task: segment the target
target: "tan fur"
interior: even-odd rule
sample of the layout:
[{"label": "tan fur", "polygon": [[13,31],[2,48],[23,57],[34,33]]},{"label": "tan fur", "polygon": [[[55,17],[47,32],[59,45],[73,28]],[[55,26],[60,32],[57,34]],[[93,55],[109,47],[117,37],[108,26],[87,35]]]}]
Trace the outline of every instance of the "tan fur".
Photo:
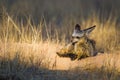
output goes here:
[{"label": "tan fur", "polygon": [[69,57],[69,53],[70,54],[76,55],[75,59],[79,60],[79,59],[91,56],[93,56],[90,54],[94,53],[95,48],[94,50],[95,46],[95,44],[91,42],[93,41],[91,40],[86,37],[82,37],[78,42],[74,44],[70,43],[65,47],[61,49],[59,49],[61,50],[57,52],[58,55],[62,57]]},{"label": "tan fur", "polygon": [[64,48],[60,49],[61,50],[57,52],[58,56],[63,57],[69,57],[72,59],[70,60],[75,60],[75,59],[79,60],[79,59],[91,56],[95,56],[96,55],[95,42],[95,41],[88,38],[88,34],[97,26],[93,26],[89,28],[82,30],[81,29],[80,25],[78,24],[76,24],[75,28],[72,35],[72,39],[70,43],[66,46]]}]

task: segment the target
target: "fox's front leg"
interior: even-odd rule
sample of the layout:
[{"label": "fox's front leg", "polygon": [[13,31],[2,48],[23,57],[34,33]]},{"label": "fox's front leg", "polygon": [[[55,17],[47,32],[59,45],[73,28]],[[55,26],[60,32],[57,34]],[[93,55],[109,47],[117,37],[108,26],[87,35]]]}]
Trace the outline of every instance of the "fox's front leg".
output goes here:
[{"label": "fox's front leg", "polygon": [[57,52],[56,52],[58,56],[63,57],[69,57],[69,53],[70,54],[74,52],[73,49],[74,51],[74,45],[73,47],[72,43],[69,44],[63,48],[61,49]]},{"label": "fox's front leg", "polygon": [[66,57],[67,55],[68,50],[65,48],[60,49],[57,53],[56,51],[56,54],[61,57]]},{"label": "fox's front leg", "polygon": [[74,51],[74,45],[71,43],[68,44],[68,45],[61,49],[57,52],[57,55],[61,57],[68,57],[72,60],[74,60],[78,57],[77,56]]}]

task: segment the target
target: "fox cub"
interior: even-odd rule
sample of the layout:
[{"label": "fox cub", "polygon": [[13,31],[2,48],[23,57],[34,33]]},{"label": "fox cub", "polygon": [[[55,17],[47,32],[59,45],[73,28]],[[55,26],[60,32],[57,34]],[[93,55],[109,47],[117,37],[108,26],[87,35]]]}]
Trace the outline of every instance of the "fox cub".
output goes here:
[{"label": "fox cub", "polygon": [[81,29],[80,25],[78,24],[77,23],[73,32],[71,42],[66,46],[61,49],[57,52],[57,55],[61,57],[68,57],[72,59],[70,60],[74,60],[77,59],[77,60],[91,56],[95,56],[97,53],[96,54],[95,41],[93,40],[88,38],[89,33],[93,31],[92,30],[96,27],[95,26],[82,30]]}]

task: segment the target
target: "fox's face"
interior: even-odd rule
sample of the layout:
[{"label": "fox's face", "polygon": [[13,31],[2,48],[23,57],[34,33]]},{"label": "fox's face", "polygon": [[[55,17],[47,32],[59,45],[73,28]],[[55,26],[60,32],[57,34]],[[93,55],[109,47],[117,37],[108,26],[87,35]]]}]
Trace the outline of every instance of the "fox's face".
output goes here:
[{"label": "fox's face", "polygon": [[76,43],[77,42],[85,37],[89,37],[87,36],[91,33],[89,32],[93,32],[91,31],[97,26],[92,26],[92,27],[82,30],[81,29],[80,25],[78,24],[77,23],[73,32],[71,41],[72,43]]}]

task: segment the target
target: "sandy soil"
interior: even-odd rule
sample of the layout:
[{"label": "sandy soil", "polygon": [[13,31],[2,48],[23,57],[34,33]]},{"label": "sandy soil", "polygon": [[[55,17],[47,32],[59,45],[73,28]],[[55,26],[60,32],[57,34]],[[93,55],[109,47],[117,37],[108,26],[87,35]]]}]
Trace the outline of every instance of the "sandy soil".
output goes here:
[{"label": "sandy soil", "polygon": [[[87,69],[91,69],[98,68],[98,69],[103,67],[107,69],[113,69],[113,68],[118,70],[119,72],[120,70],[120,58],[119,60],[120,56],[120,52],[117,52],[112,54],[110,53],[106,53],[100,54],[96,56],[92,57],[87,57],[89,58],[82,59],[78,61],[79,60],[72,61],[68,58],[63,58],[58,56],[54,56],[55,58],[51,60],[55,60],[52,62],[55,63],[51,65],[53,65],[52,68],[58,70],[67,70],[71,68],[74,69],[74,68]],[[53,57],[53,55],[50,56]]]}]

